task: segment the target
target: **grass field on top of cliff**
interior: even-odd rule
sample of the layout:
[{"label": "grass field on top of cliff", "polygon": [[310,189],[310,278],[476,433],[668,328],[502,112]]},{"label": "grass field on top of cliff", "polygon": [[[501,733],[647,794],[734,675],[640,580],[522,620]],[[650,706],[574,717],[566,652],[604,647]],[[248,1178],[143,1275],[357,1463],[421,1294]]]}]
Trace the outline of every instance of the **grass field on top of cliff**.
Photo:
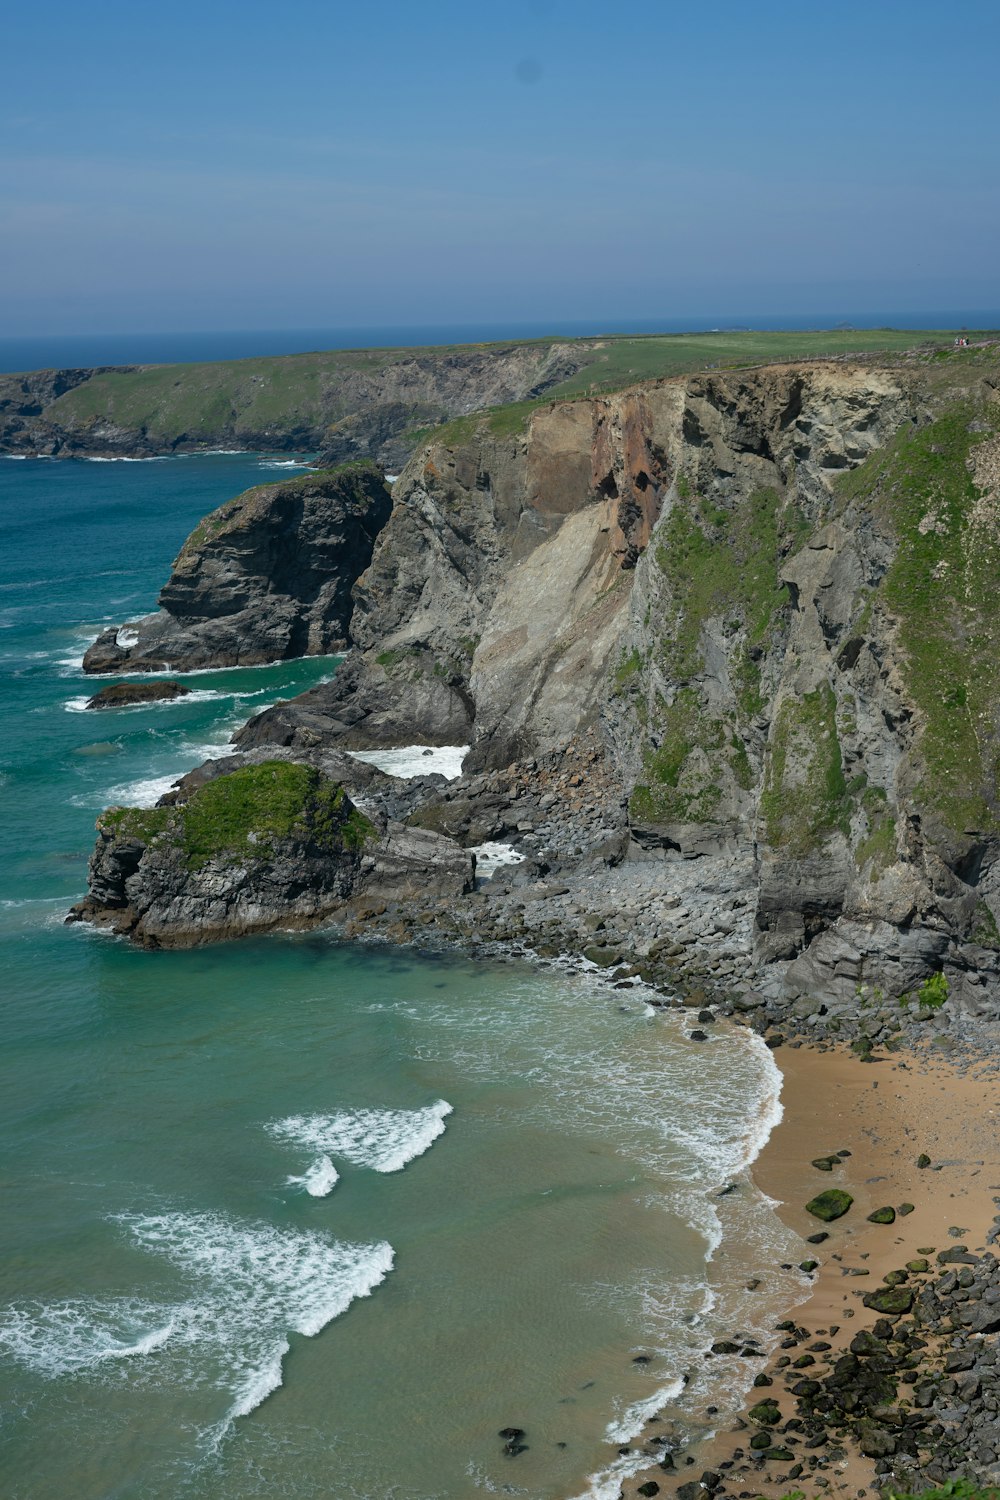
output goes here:
[{"label": "grass field on top of cliff", "polygon": [[579,370],[546,389],[544,399],[615,389],[639,381],[709,368],[751,365],[768,361],[882,351],[895,353],[929,343],[946,346],[953,342],[953,332],[880,329],[816,331],[745,331],[587,339],[547,339],[480,345],[334,351],[209,363],[166,365],[100,373],[54,400],[46,409],[46,417],[71,426],[84,426],[98,420],[146,432],[153,440],[199,442],[228,429],[237,414],[243,427],[280,436],[337,421],[358,404],[346,395],[346,386],[416,359],[444,364],[456,357],[563,346],[582,361]]},{"label": "grass field on top of cliff", "polygon": [[953,332],[885,329],[874,330],[762,331],[714,331],[697,334],[627,337],[598,341],[588,365],[546,393],[553,396],[585,394],[593,390],[608,390],[639,381],[711,368],[731,368],[775,361],[875,352],[897,353],[928,343],[951,345],[955,336]]}]

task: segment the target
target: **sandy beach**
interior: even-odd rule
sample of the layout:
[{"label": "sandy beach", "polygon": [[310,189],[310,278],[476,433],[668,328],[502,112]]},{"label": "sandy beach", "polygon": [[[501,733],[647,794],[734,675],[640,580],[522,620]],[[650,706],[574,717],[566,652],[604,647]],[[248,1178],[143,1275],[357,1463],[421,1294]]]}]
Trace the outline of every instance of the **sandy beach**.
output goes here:
[{"label": "sandy beach", "polygon": [[[804,1366],[800,1373],[819,1376],[844,1353],[860,1329],[872,1329],[880,1314],[864,1306],[863,1295],[879,1287],[887,1274],[926,1257],[929,1278],[942,1272],[935,1255],[952,1247],[982,1251],[1000,1203],[1000,1062],[956,1060],[932,1047],[880,1055],[866,1063],[843,1048],[783,1047],[776,1056],[783,1073],[783,1118],[752,1170],[757,1184],[778,1203],[782,1220],[803,1237],[802,1257],[820,1262],[804,1302],[788,1309],[790,1348],[778,1348],[766,1367],[767,1387],[750,1391],[746,1409],[764,1397],[778,1403],[783,1421],[796,1415],[796,1399],[785,1390],[785,1372],[793,1361]],[[754,1428],[745,1413],[735,1424],[729,1420],[715,1438],[678,1457],[676,1471],[653,1468],[622,1485],[627,1500],[652,1480],[666,1496],[707,1472],[719,1475],[725,1493],[780,1496],[801,1483],[853,1497],[873,1490],[874,1460],[847,1446],[842,1457],[829,1456],[817,1475],[805,1446],[792,1451],[794,1462],[764,1463],[749,1448]],[[805,1211],[805,1203],[830,1186],[850,1192],[855,1202],[843,1218],[825,1225]],[[893,1224],[870,1223],[867,1215],[887,1205],[897,1211]],[[832,1172],[818,1170],[812,1160],[845,1152]],[[829,1238],[810,1246],[807,1237],[825,1231]],[[823,1346],[804,1360],[811,1343]],[[930,1157],[930,1166],[917,1166],[920,1157]]]}]

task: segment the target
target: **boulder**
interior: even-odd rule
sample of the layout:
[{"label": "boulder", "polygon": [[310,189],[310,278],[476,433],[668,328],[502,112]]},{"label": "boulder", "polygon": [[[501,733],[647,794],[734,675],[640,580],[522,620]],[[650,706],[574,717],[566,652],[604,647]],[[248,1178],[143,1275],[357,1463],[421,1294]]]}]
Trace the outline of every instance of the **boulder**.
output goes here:
[{"label": "boulder", "polygon": [[811,1200],[805,1206],[807,1212],[824,1222],[830,1222],[840,1218],[849,1210],[854,1201],[852,1195],[841,1189],[828,1189]]},{"label": "boulder", "polygon": [[142,683],[120,683],[107,686],[91,697],[86,705],[87,709],[100,709],[125,707],[160,701],[168,701],[187,695],[191,690],[179,682],[171,681]]}]

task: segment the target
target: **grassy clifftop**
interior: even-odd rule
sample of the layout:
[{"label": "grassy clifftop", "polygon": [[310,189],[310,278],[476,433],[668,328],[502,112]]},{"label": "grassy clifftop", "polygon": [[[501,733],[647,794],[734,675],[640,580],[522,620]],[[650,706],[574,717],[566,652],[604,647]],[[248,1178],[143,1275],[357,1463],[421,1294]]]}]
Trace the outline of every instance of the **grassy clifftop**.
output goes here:
[{"label": "grassy clifftop", "polygon": [[[83,452],[106,451],[157,451],[204,446],[324,447],[328,439],[349,444],[339,457],[363,454],[393,462],[447,419],[457,418],[456,439],[461,439],[471,412],[487,409],[504,431],[517,430],[535,401],[617,390],[639,381],[705,369],[743,367],[770,361],[856,353],[897,353],[923,345],[948,350],[954,339],[950,332],[881,329],[861,331],[741,332],[532,340],[479,345],[326,351],[287,356],[99,371],[39,407],[37,395],[21,407],[18,382],[30,384],[36,377],[6,377],[11,392],[0,427],[0,451]],[[383,446],[403,434],[402,446]]]}]

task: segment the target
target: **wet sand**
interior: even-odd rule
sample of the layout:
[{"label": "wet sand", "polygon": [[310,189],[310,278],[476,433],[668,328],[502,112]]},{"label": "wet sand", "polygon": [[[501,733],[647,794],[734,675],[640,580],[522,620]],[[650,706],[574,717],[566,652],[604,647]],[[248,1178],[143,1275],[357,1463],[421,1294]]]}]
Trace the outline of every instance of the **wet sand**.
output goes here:
[{"label": "wet sand", "polygon": [[[783,1118],[752,1170],[758,1186],[777,1202],[783,1222],[802,1236],[802,1258],[821,1262],[805,1299],[786,1314],[810,1335],[788,1351],[778,1350],[764,1369],[774,1385],[748,1394],[747,1408],[764,1396],[777,1400],[784,1418],[795,1416],[795,1400],[786,1394],[777,1359],[797,1358],[814,1339],[831,1346],[822,1358],[832,1362],[860,1329],[870,1327],[879,1315],[863,1306],[863,1295],[879,1287],[885,1275],[926,1251],[961,1246],[982,1250],[1000,1202],[1000,1064],[992,1060],[958,1064],[936,1049],[880,1054],[868,1064],[845,1050],[804,1046],[782,1048],[776,1056],[783,1073]],[[873,1490],[873,1462],[856,1451],[789,1482],[789,1462],[759,1467],[749,1451],[750,1430],[729,1420],[714,1438],[677,1457],[675,1472],[653,1468],[625,1482],[622,1495],[631,1500],[642,1483],[654,1480],[665,1497],[708,1470],[720,1473],[727,1493],[779,1497],[798,1485],[815,1488],[817,1478],[828,1480],[829,1492],[853,1496]],[[845,1217],[825,1225],[805,1211],[806,1202],[830,1186],[846,1189],[855,1200]],[[818,1171],[811,1160],[841,1151],[850,1152],[832,1172]],[[869,1224],[867,1214],[885,1205],[898,1210],[892,1225]],[[821,1245],[808,1245],[805,1237],[826,1230],[829,1236]],[[932,1159],[930,1167],[916,1167],[921,1152]],[[795,1459],[807,1463],[807,1452],[796,1449]],[[900,1216],[899,1207],[911,1203],[913,1211]],[[740,1447],[746,1456],[734,1461],[732,1452]]]}]

